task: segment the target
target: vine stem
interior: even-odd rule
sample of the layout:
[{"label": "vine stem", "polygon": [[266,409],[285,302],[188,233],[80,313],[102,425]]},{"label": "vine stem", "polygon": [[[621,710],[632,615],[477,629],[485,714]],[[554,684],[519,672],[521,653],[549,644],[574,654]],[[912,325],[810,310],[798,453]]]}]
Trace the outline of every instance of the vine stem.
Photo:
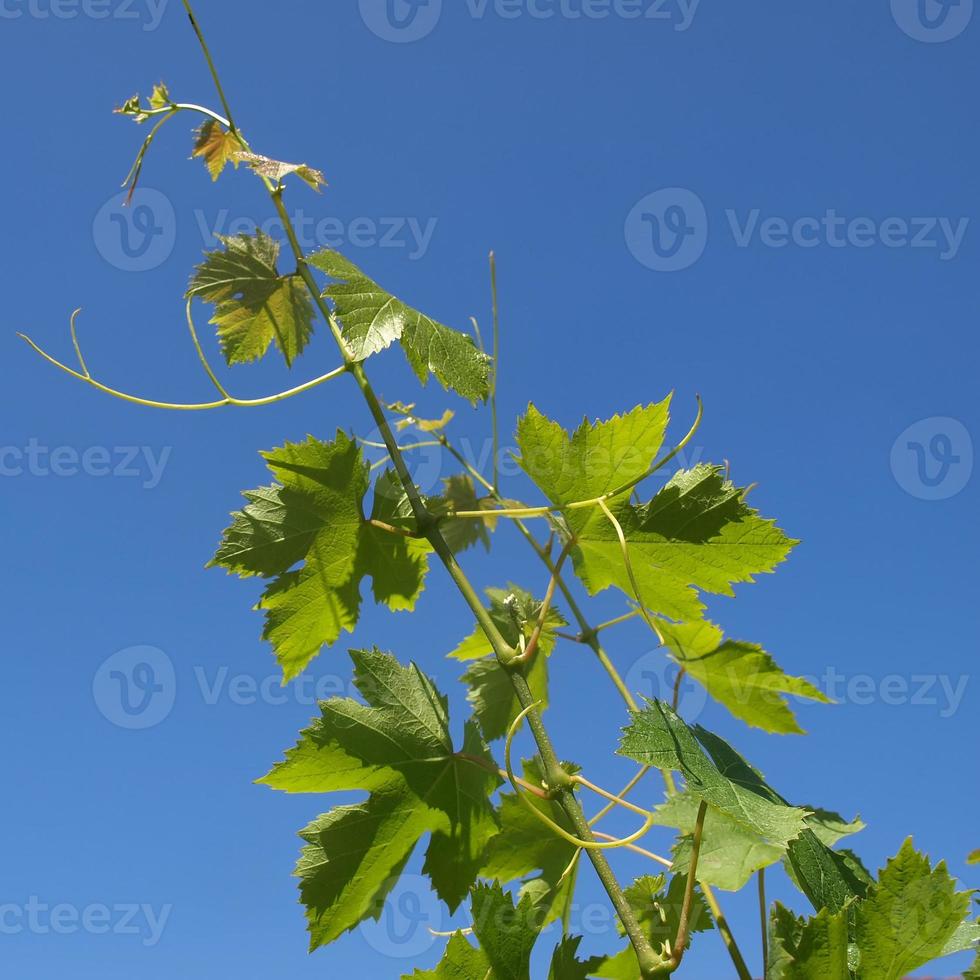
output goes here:
[{"label": "vine stem", "polygon": [[[282,221],[301,276],[332,333],[348,369],[356,381],[390,455],[397,475],[405,491],[420,531],[428,540],[487,636],[501,665],[507,670],[517,653],[500,633],[440,532],[438,522],[428,511],[413,481],[384,411],[369,381],[363,365],[352,358],[336,320],[326,303],[308,266],[290,217],[282,201],[282,185],[275,185],[266,178],[267,188]],[[528,724],[535,739],[548,782],[575,831],[582,839],[594,841],[588,821],[574,794],[570,779],[562,768],[550,738],[544,726],[527,682],[520,670],[509,670],[514,690],[527,715]],[[589,856],[635,950],[643,978],[654,976],[660,961],[604,855],[590,848]],[[207,44],[188,0],[182,0],[209,67],[232,130],[236,132],[232,114]]]},{"label": "vine stem", "polygon": [[761,937],[763,968],[763,976],[768,975],[769,952],[768,947],[768,926],[765,867],[758,872],[758,890],[761,932]]}]

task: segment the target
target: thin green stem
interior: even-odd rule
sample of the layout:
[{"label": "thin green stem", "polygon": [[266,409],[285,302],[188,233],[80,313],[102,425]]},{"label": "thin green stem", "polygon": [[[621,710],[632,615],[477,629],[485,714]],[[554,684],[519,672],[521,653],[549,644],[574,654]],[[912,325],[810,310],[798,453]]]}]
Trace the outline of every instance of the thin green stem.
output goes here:
[{"label": "thin green stem", "polygon": [[208,411],[229,406],[240,407],[263,407],[294,397],[340,376],[349,371],[345,365],[317,378],[291,389],[269,396],[252,399],[240,399],[229,396],[217,401],[198,403],[173,403],[147,399],[114,389],[101,383],[88,374],[74,370],[47,353],[28,336],[18,332],[17,335],[45,360],[63,372],[106,394],[129,403],[156,409],[175,411]]},{"label": "thin green stem", "polygon": [[214,372],[200,342],[194,322],[192,306],[194,298],[188,298],[186,304],[186,319],[194,347],[204,370],[211,381],[220,394],[226,399],[232,399]]},{"label": "thin green stem", "polygon": [[79,344],[76,329],[76,321],[78,316],[81,312],[81,309],[76,309],[72,314],[70,320],[70,331],[73,344],[80,366],[86,378],[90,378],[91,374],[86,363]]},{"label": "thin green stem", "polygon": [[[651,769],[651,766],[643,766],[618,795],[618,799],[624,799],[639,783]],[[590,821],[590,825],[594,826],[615,809],[617,802],[611,802],[598,813]]]},{"label": "thin green stem", "polygon": [[237,133],[237,128],[234,122],[233,116],[207,43],[188,0],[183,0],[183,4],[206,61],[216,89],[227,117],[227,127],[232,133]]},{"label": "thin green stem", "polygon": [[[665,858],[635,844],[631,844],[621,845],[624,849],[648,858],[662,866],[669,869],[673,867],[673,862]],[[616,839],[610,835],[593,830],[593,835],[601,840],[612,841]]]},{"label": "thin green stem", "polygon": [[576,784],[581,785],[608,800],[615,806],[619,806],[645,817],[649,816],[650,812],[632,803],[620,796],[615,795],[590,781],[580,775],[576,775],[572,777]]},{"label": "thin green stem", "polygon": [[740,980],[753,980],[752,973],[748,968],[738,946],[729,924],[713,891],[708,885],[702,882],[701,886],[702,892],[714,918],[716,926],[728,951]]},{"label": "thin green stem", "polygon": [[554,598],[557,583],[563,565],[567,559],[574,544],[574,539],[570,539],[566,544],[557,561],[552,567],[551,576],[541,608],[531,636],[522,652],[515,658],[514,663],[526,665],[532,661],[538,647]]},{"label": "thin green stem", "polygon": [[767,976],[768,972],[769,953],[768,946],[768,911],[766,893],[766,886],[765,867],[758,872],[758,891],[760,918],[763,971],[763,977]]},{"label": "thin green stem", "polygon": [[600,633],[621,624],[625,623],[634,619],[642,614],[640,609],[634,609],[628,613],[600,624],[594,628],[594,633]]},{"label": "thin green stem", "polygon": [[696,874],[700,853],[703,835],[704,824],[707,812],[707,803],[703,802],[700,805],[694,830],[689,872],[687,876],[686,885],[677,934],[671,957],[672,969],[668,972],[674,972],[680,966],[686,951],[689,940],[690,917],[696,880]]}]

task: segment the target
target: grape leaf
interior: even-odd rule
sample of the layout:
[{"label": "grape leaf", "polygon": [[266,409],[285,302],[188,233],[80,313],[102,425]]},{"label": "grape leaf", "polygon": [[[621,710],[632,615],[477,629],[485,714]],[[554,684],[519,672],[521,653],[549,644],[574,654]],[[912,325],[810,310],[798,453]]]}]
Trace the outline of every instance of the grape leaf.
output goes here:
[{"label": "grape leaf", "polygon": [[462,933],[457,932],[450,939],[444,957],[434,971],[416,970],[413,974],[404,976],[401,980],[487,980],[491,975],[490,963],[482,950],[473,947],[464,937]]},{"label": "grape leaf", "polygon": [[254,153],[242,151],[235,155],[235,163],[241,162],[247,165],[256,173],[277,184],[283,181],[289,175],[294,174],[301,179],[315,191],[319,192],[321,186],[326,184],[326,180],[322,172],[311,167],[306,164],[291,164]]},{"label": "grape leaf", "polygon": [[[795,545],[772,521],[765,520],[745,502],[745,493],[725,479],[722,468],[704,464],[677,474],[646,505],[634,506],[626,493],[610,499],[608,505],[625,533],[642,602],[652,611],[683,622],[701,619],[704,609],[696,590],[732,596],[734,583],[753,581],[756,574],[773,571]],[[569,532],[577,542],[572,554],[577,574],[592,595],[614,585],[633,598],[636,594],[625,563],[617,530],[598,507],[571,508],[570,504],[586,501],[610,492],[646,473],[662,443],[668,407],[666,402],[607,421],[584,425],[571,437],[532,407],[518,426],[521,465],[562,512]]]},{"label": "grape leaf", "polygon": [[167,86],[162,82],[154,85],[149,101],[152,109],[161,109],[171,105],[173,101],[171,97]]},{"label": "grape leaf", "polygon": [[[481,627],[477,626],[475,632],[449,655],[456,659],[471,660],[482,657],[470,666],[461,678],[469,689],[468,697],[485,738],[491,741],[505,737],[513,721],[521,713],[522,705],[514,691],[508,674],[499,664]],[[493,589],[486,590],[490,600],[489,612],[507,643],[517,649],[532,636],[543,605],[525,590],[511,584],[509,590]],[[536,701],[540,701],[542,710],[548,705],[548,674],[547,659],[555,645],[554,631],[565,624],[564,618],[552,604],[549,608],[538,646],[538,651],[526,673],[527,682]]]},{"label": "grape leaf", "polygon": [[575,936],[566,936],[554,950],[547,980],[587,980],[601,964],[601,957],[593,957],[586,961],[577,960],[578,950],[583,937]]},{"label": "grape leaf", "polygon": [[[821,839],[810,824],[811,814],[807,813],[804,828],[798,837],[789,842],[787,856],[794,880],[818,911],[826,907],[835,913],[856,898],[864,897],[868,879],[861,873],[860,864],[846,854],[833,851]],[[729,745],[719,737],[698,726],[697,738],[710,754],[713,762],[728,779],[776,805],[788,805],[786,800],[769,786],[758,771],[751,766]],[[822,833],[826,834],[826,828],[820,828]]]},{"label": "grape leaf", "polygon": [[530,957],[541,929],[536,919],[534,904],[526,894],[515,907],[512,897],[495,882],[491,884],[477,884],[472,891],[473,931],[490,964],[494,980],[530,980]]},{"label": "grape leaf", "polygon": [[705,750],[706,732],[699,726],[692,729],[664,703],[651,699],[644,710],[633,713],[631,725],[625,729],[618,753],[638,762],[668,771],[680,771],[686,779],[690,792],[727,815],[771,844],[785,846],[805,829],[805,811],[777,801],[763,793],[754,785],[746,785],[722,770]]},{"label": "grape leaf", "polygon": [[196,138],[192,158],[199,157],[203,159],[213,181],[217,180],[228,163],[234,163],[237,167],[237,157],[243,150],[243,145],[236,134],[226,129],[214,120],[208,118],[196,132]]},{"label": "grape leaf", "polygon": [[519,461],[523,469],[556,506],[597,498],[645,474],[650,468],[663,443],[668,422],[671,397],[660,403],[636,408],[623,416],[618,415],[607,421],[583,422],[571,436],[557,423],[547,418],[532,405],[518,423],[517,440],[521,453]]},{"label": "grape leaf", "polygon": [[863,980],[898,980],[941,955],[963,922],[969,909],[970,893],[958,891],[943,862],[933,869],[928,858],[916,851],[911,839],[905,842],[898,854],[887,862],[878,879],[856,911],[855,936],[860,952],[860,975]]},{"label": "grape leaf", "polygon": [[[300,674],[326,645],[335,644],[344,629],[352,633],[359,615],[361,581],[370,575],[375,599],[396,611],[412,609],[423,588],[430,548],[426,541],[387,532],[365,521],[362,502],[369,485],[369,473],[358,446],[339,430],[335,441],[327,444],[313,438],[262,454],[278,483],[243,494],[249,503],[235,514],[211,563],[243,577],[274,578],[258,602],[267,615],[263,638],[271,642],[287,682]],[[372,514],[375,519],[390,518],[397,489],[392,474],[384,474],[377,482]]]},{"label": "grape leaf", "polygon": [[[768,843],[755,833],[720,810],[709,808],[704,825],[697,873],[699,881],[729,891],[737,891],[744,887],[755,872],[778,862],[785,855],[785,848]],[[691,848],[700,799],[688,790],[671,797],[656,809],[656,824],[677,828],[682,834],[673,850],[674,870],[680,873],[687,873],[690,866]]]},{"label": "grape leaf", "polygon": [[253,236],[218,237],[225,247],[206,253],[204,262],[197,267],[186,294],[187,298],[198,297],[216,306],[210,322],[216,326],[224,356],[229,365],[250,362],[262,358],[274,340],[289,366],[304,349],[312,334],[314,311],[306,286],[298,274],[280,275],[277,270],[279,243],[261,232]]},{"label": "grape leaf", "polygon": [[[625,895],[636,914],[639,922],[655,950],[666,958],[677,936],[687,880],[684,875],[674,874],[668,886],[664,875],[640,877],[626,890]],[[605,959],[594,974],[604,980],[633,980],[641,974],[634,948],[630,945],[617,954]],[[694,934],[712,930],[714,924],[710,911],[700,891],[696,889],[691,907],[687,948],[691,946]]]},{"label": "grape leaf", "polygon": [[[490,601],[488,611],[495,624],[508,644],[516,649],[520,647],[522,638],[526,642],[530,639],[544,603],[535,599],[531,593],[511,582],[506,589],[488,588],[486,593]],[[493,652],[493,648],[481,627],[477,626],[472,634],[460,643],[449,655],[453,659],[464,661],[476,660]],[[555,631],[568,624],[553,603],[549,608],[538,646],[540,651],[550,656],[556,642]]]},{"label": "grape leaf", "polygon": [[713,698],[727,707],[734,715],[753,727],[777,734],[804,734],[782,694],[828,703],[830,699],[807,680],[785,674],[761,647],[740,641],[724,640],[722,631],[709,622],[702,620],[694,623],[674,624],[662,620],[658,625],[665,643],[673,659],[706,688]]},{"label": "grape leaf", "polygon": [[850,980],[851,974],[848,962],[848,914],[844,909],[833,914],[826,908],[815,917],[805,922],[800,921],[777,902],[770,920],[770,955],[766,980]]},{"label": "grape leaf", "polygon": [[396,340],[400,341],[412,368],[423,385],[432,373],[444,387],[475,403],[488,397],[491,360],[477,348],[470,337],[435,321],[397,299],[364,274],[359,268],[335,251],[327,249],[310,256],[308,262],[335,281],[323,292],[334,304],[337,317],[342,322],[344,337],[354,358],[360,361],[387,348]]},{"label": "grape leaf", "polygon": [[321,717],[301,737],[299,744],[260,783],[289,792],[330,792],[360,789],[371,793],[366,803],[332,809],[308,826],[301,835],[307,843],[297,869],[314,948],[329,943],[367,917],[380,915],[380,905],[421,837],[431,833],[424,869],[441,899],[455,911],[474,882],[488,844],[498,831],[498,822],[489,797],[501,783],[494,763],[472,722],[467,723],[462,751],[453,750],[446,700],[416,666],[403,667],[392,656],[375,651],[352,651],[356,685],[367,704],[337,697],[321,703]]}]

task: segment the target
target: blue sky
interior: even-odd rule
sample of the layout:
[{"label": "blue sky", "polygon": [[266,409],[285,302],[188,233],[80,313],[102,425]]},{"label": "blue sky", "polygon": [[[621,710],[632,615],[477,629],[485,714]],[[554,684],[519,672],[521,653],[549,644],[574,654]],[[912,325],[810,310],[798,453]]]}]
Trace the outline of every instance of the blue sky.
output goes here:
[{"label": "blue sky", "polygon": [[[819,5],[619,0],[396,3],[393,21],[382,3],[201,1],[199,12],[242,127],[262,152],[322,167],[331,184],[322,198],[297,185],[287,195],[306,245],[337,245],[391,289],[447,323],[489,322],[486,253],[498,252],[505,338],[500,409],[506,434],[529,400],[568,425],[676,394],[677,431],[685,429],[701,392],[707,415],[685,462],[729,460],[739,483],[759,483],[753,501],[804,542],[779,572],[710,607],[729,634],[766,645],[786,670],[816,679],[841,703],[799,708],[807,739],[764,736],[708,705],[698,718],[733,741],[791,800],[861,814],[870,826],[854,843],[874,869],[908,837],[971,884],[964,858],[977,846],[976,489],[972,446],[980,427],[976,382],[978,139],[965,107],[979,80],[973,3],[826,0]],[[0,0],[0,69],[8,150],[0,158],[5,196],[2,493],[8,619],[1,700],[7,786],[0,839],[0,962],[7,976],[97,978],[394,976],[435,962],[440,951],[419,923],[446,928],[412,865],[391,917],[309,958],[291,873],[300,828],[327,804],[252,786],[312,715],[314,695],[346,690],[350,666],[341,648],[323,654],[301,686],[280,693],[249,585],[203,569],[241,489],[265,480],[256,450],[342,427],[370,435],[367,413],[344,382],[267,409],[171,415],[114,401],[49,368],[13,336],[22,329],[57,356],[70,361],[69,312],[84,306],[78,325],[89,367],[104,382],[162,400],[205,401],[211,394],[187,338],[180,293],[212,236],[263,223],[271,214],[260,184],[242,171],[210,183],[181,118],[163,130],[144,171],[142,196],[122,219],[117,191],[142,134],[108,110],[162,78],[181,102],[217,101],[177,0]],[[624,712],[593,663],[571,647],[554,660],[551,726],[560,751],[616,785],[631,769],[609,759]],[[462,603],[437,572],[412,619],[367,607],[355,639],[419,661],[465,710],[446,653],[472,626]],[[453,430],[478,459],[487,447],[487,421],[433,387],[421,394],[395,353],[370,366],[383,395],[459,411]],[[512,531],[500,532],[491,558],[470,554],[465,564],[481,587],[515,580],[540,591],[545,578]],[[324,332],[292,373],[272,360],[229,376],[243,397],[289,387],[337,363]],[[611,656],[641,691],[661,663],[641,626],[608,634]],[[587,874],[577,915],[590,951],[612,950],[618,942]],[[121,709],[119,679],[147,662],[164,692],[136,721]],[[724,902],[741,945],[759,969],[754,895]],[[707,935],[689,955],[691,977],[728,976],[722,943]],[[803,909],[803,900],[773,873],[771,892]],[[611,593],[594,602],[597,621],[623,609]],[[420,472],[430,479],[449,469],[423,457]],[[951,975],[965,964],[953,959],[928,971]],[[648,869],[619,859],[623,876]]]}]

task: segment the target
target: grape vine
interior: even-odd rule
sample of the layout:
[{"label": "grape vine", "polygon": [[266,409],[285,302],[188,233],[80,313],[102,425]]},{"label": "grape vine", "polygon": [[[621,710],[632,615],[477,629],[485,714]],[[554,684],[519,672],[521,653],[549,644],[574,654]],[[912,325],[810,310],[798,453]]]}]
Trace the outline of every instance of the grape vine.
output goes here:
[{"label": "grape vine", "polygon": [[[728,637],[706,617],[706,600],[777,569],[797,543],[759,513],[723,466],[704,464],[678,470],[645,500],[647,481],[677,460],[702,423],[700,397],[685,435],[670,446],[671,397],[568,432],[532,405],[517,424],[518,462],[546,502],[529,505],[507,498],[500,483],[497,396],[500,335],[495,262],[492,255],[493,348],[408,306],[336,250],[303,252],[283,198],[298,181],[319,192],[323,173],[255,152],[238,125],[189,0],[182,0],[217,90],[220,110],[174,100],[163,83],[115,110],[149,129],[125,184],[132,196],[156,137],[175,118],[195,119],[194,152],[216,182],[230,168],[250,170],[263,184],[285,231],[285,243],[259,232],[224,238],[193,272],[185,297],[189,337],[217,398],[189,404],[150,400],[105,384],[89,372],[71,316],[75,368],[23,337],[49,364],[105,394],[139,405],[179,412],[268,406],[349,376],[373,418],[379,443],[339,430],[331,440],[311,437],[261,453],[272,480],[245,494],[210,564],[236,576],[263,580],[264,632],[287,683],[301,675],[321,652],[356,630],[367,579],[374,601],[395,611],[416,610],[431,563],[441,565],[473,615],[474,630],[448,654],[462,664],[471,712],[460,744],[452,739],[448,700],[419,666],[373,648],[350,651],[359,698],[333,698],[261,782],[286,793],[362,792],[363,802],[328,809],[304,828],[297,872],[313,950],[327,945],[379,912],[417,846],[426,841],[424,872],[450,912],[468,906],[471,927],[448,936],[443,961],[415,980],[531,980],[531,956],[546,927],[558,922],[562,937],[550,956],[549,980],[645,980],[677,973],[694,938],[717,931],[740,980],[753,976],[719,903],[718,892],[758,889],[762,956],[766,980],[896,980],[940,957],[977,947],[980,925],[971,915],[972,895],[907,842],[875,877],[842,842],[864,825],[813,805],[792,805],[726,741],[679,714],[680,681],[687,677],[744,723],[772,734],[803,735],[788,699],[829,700],[813,683],[785,673],[763,647]],[[561,643],[586,647],[618,692],[628,713],[618,753],[638,765],[630,783],[615,793],[560,757],[545,724],[549,665]],[[410,403],[383,404],[368,378],[368,363],[398,343],[422,386],[431,379],[473,406],[489,406],[495,451],[490,476],[472,464],[453,440],[453,409],[438,419],[419,418]],[[265,398],[231,396],[208,359],[194,319],[197,304],[206,304],[228,367],[260,360],[276,348],[290,367],[301,357],[319,321],[333,335],[339,363],[325,374]],[[523,536],[548,576],[541,597],[514,584],[477,594],[459,558],[507,526]],[[639,702],[606,650],[606,634],[629,620],[643,621],[678,672],[673,690]],[[568,921],[584,857],[598,876],[622,928],[623,947],[583,960]],[[460,467],[433,495],[413,482],[410,453],[437,446]],[[766,869],[781,865],[814,909],[804,918],[766,899]],[[622,616],[594,625],[572,575],[588,596],[616,588],[627,603]],[[626,852],[654,868],[624,888],[607,860],[611,851]],[[638,829],[620,838],[597,829],[614,810],[631,814]],[[653,806],[633,802],[653,769],[662,773],[664,797]],[[675,832],[670,857],[653,852],[647,839],[656,827]],[[534,758],[516,761],[513,744],[526,724],[536,745]],[[367,462],[368,446],[385,452],[381,465]],[[594,797],[599,811],[587,817],[586,801]]]}]

